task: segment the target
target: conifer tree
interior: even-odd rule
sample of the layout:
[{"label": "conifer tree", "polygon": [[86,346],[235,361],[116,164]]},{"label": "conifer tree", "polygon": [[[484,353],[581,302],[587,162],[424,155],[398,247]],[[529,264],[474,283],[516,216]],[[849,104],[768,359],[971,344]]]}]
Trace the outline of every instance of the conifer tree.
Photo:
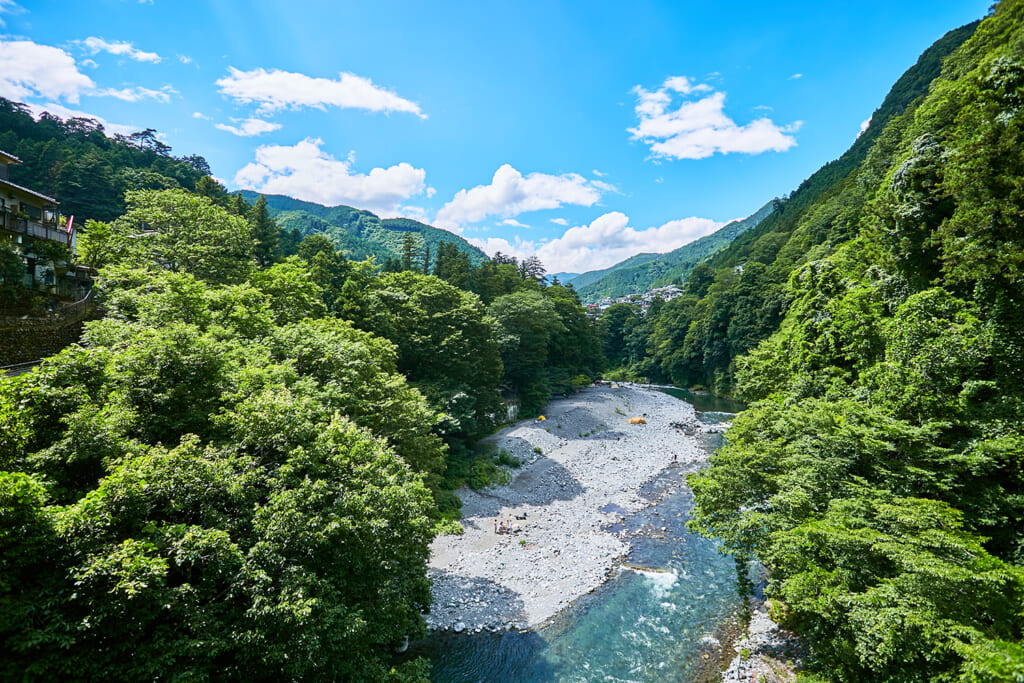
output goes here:
[{"label": "conifer tree", "polygon": [[248,219],[252,226],[255,243],[255,251],[257,262],[260,267],[266,267],[272,264],[279,245],[281,234],[280,228],[270,217],[265,196],[261,195],[249,212]]}]

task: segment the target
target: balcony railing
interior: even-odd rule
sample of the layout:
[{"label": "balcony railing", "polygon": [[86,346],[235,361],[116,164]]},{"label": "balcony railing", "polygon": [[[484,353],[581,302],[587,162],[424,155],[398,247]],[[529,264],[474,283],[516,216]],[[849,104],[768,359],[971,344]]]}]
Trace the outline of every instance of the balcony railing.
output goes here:
[{"label": "balcony railing", "polygon": [[4,207],[0,212],[0,228],[14,233],[27,235],[35,238],[46,239],[68,244],[68,234],[56,221],[38,220],[24,217]]}]

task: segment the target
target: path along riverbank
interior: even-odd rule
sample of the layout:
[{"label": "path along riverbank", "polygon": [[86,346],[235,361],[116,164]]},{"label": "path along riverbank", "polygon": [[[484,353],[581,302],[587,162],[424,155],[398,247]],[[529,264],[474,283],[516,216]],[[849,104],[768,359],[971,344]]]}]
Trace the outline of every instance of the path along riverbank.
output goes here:
[{"label": "path along riverbank", "polygon": [[[690,404],[655,390],[625,384],[617,387],[593,387],[549,405],[544,420],[532,419],[520,422],[486,439],[524,462],[507,485],[483,491],[461,490],[464,534],[438,537],[432,545],[429,575],[433,580],[434,603],[426,621],[432,629],[467,632],[533,628],[542,624],[579,597],[597,588],[629,550],[629,539],[606,528],[651,503],[638,495],[642,485],[670,466],[680,466],[680,477],[707,457],[694,435],[699,429],[721,429],[723,425],[701,426]],[[495,533],[496,524],[512,520],[512,533]],[[647,424],[629,424],[630,417],[642,417]]]}]

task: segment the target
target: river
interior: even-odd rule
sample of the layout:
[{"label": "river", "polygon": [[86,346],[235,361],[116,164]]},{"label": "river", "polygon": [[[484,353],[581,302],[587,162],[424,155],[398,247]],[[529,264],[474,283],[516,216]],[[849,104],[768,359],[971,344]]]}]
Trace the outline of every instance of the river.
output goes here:
[{"label": "river", "polygon": [[[727,635],[736,628],[743,603],[737,587],[735,562],[718,551],[715,543],[685,530],[693,496],[685,483],[686,469],[672,466],[644,487],[641,494],[655,504],[623,519],[612,531],[624,531],[632,537],[633,551],[607,582],[537,631],[435,635],[414,645],[408,654],[426,656],[432,663],[431,679],[437,682],[498,681],[677,681],[690,683],[716,678],[721,662],[732,658]],[[665,390],[693,404],[704,423],[722,422],[743,406],[703,394]],[[721,444],[721,434],[701,435],[703,446],[711,452]]]}]

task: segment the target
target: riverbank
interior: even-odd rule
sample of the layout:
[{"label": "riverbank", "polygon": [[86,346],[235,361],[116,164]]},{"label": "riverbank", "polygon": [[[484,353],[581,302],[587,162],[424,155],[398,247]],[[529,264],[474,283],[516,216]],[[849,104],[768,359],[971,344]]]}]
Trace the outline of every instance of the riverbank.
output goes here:
[{"label": "riverbank", "polygon": [[721,677],[722,683],[792,683],[796,679],[806,653],[804,645],[793,633],[781,629],[769,614],[769,605],[760,595],[750,599],[750,618],[748,626],[734,644],[733,648],[737,653]]},{"label": "riverbank", "polygon": [[[549,405],[544,420],[523,420],[485,440],[525,462],[507,485],[480,492],[461,489],[464,535],[438,537],[432,545],[429,575],[433,581],[434,603],[426,621],[432,629],[465,632],[535,628],[602,583],[616,564],[630,551],[628,536],[607,528],[651,503],[638,494],[642,485],[667,468],[678,466],[682,477],[707,457],[694,435],[702,428],[689,404],[658,391],[627,385],[615,387],[593,387]],[[495,533],[496,525],[512,520],[510,533]],[[628,424],[630,417],[642,417],[647,424]]]}]

